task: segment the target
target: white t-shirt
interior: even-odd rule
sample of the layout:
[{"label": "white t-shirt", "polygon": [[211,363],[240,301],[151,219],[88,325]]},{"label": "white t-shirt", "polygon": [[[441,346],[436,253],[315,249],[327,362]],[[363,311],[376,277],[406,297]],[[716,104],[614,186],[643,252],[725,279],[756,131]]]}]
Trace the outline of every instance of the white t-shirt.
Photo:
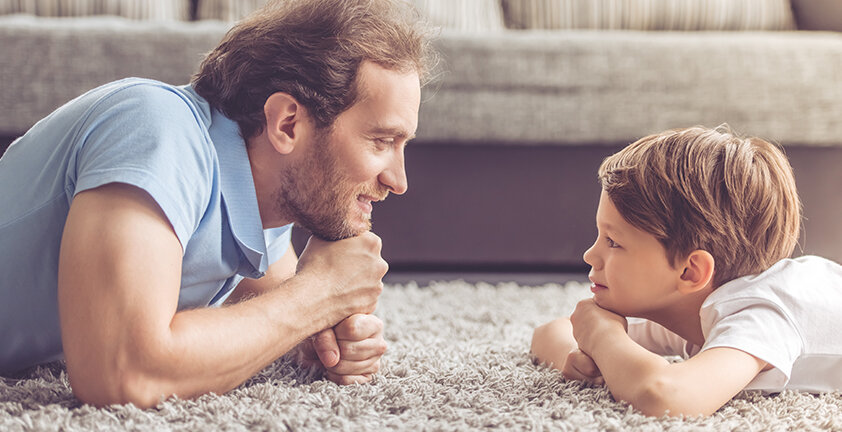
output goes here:
[{"label": "white t-shirt", "polygon": [[813,255],[781,260],[761,274],[742,277],[724,284],[715,290],[704,302],[700,311],[701,324],[705,342],[702,347],[695,346],[656,323],[640,319],[629,319],[629,334],[632,339],[652,352],[666,356],[677,355],[687,359],[702,351],[716,347],[727,347],[741,350],[769,363],[773,368],[758,374],[744,389],[777,392],[787,389],[815,392],[842,390],[842,265]]}]

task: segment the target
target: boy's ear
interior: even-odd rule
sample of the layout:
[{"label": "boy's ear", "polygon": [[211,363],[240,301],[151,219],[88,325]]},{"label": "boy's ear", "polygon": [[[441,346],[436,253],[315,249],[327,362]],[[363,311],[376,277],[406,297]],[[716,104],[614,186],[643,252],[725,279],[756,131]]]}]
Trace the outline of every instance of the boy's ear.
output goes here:
[{"label": "boy's ear", "polygon": [[683,293],[687,294],[698,291],[706,287],[712,280],[715,268],[715,260],[709,252],[702,250],[694,250],[684,261],[684,265],[683,272],[680,277],[679,290]]},{"label": "boy's ear", "polygon": [[305,118],[306,112],[302,105],[299,104],[295,98],[286,93],[280,92],[276,92],[269,96],[264,105],[264,113],[266,120],[266,135],[272,146],[278,153],[285,154],[291,153],[295,147],[301,134],[303,128],[306,124]]}]

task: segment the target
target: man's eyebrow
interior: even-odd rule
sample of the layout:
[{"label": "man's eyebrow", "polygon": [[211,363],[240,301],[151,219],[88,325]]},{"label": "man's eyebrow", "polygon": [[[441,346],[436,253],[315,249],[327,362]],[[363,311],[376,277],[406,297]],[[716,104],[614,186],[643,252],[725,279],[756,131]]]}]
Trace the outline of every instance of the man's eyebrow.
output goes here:
[{"label": "man's eyebrow", "polygon": [[391,136],[404,139],[408,141],[415,138],[415,134],[408,134],[404,129],[395,127],[380,127],[376,126],[371,129],[370,133],[380,135],[384,135]]}]

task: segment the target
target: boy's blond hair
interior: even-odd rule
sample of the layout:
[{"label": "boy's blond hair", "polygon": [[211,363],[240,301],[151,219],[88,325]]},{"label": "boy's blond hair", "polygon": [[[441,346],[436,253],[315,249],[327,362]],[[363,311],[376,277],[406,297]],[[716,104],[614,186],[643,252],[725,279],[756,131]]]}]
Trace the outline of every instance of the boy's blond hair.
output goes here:
[{"label": "boy's blond hair", "polygon": [[630,224],[655,236],[665,247],[668,259],[672,265],[695,250],[701,249],[709,252],[715,259],[714,287],[741,276],[760,273],[777,261],[791,255],[797,243],[801,220],[801,208],[791,167],[786,157],[778,147],[760,138],[739,138],[724,126],[714,130],[701,127],[672,130],[644,137],[604,160],[598,174],[601,185],[620,213]]}]

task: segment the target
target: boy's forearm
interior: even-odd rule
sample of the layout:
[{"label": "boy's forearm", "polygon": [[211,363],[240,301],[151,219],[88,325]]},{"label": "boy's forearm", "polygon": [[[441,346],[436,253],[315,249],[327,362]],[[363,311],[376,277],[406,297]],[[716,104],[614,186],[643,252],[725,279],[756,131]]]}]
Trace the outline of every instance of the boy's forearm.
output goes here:
[{"label": "boy's forearm", "polygon": [[624,331],[612,331],[601,334],[599,340],[592,344],[588,353],[600,369],[605,382],[615,399],[628,402],[637,409],[649,415],[664,415],[662,397],[663,393],[659,387],[662,383],[661,378],[665,376],[669,363],[666,359],[645,349],[636,343]]}]

